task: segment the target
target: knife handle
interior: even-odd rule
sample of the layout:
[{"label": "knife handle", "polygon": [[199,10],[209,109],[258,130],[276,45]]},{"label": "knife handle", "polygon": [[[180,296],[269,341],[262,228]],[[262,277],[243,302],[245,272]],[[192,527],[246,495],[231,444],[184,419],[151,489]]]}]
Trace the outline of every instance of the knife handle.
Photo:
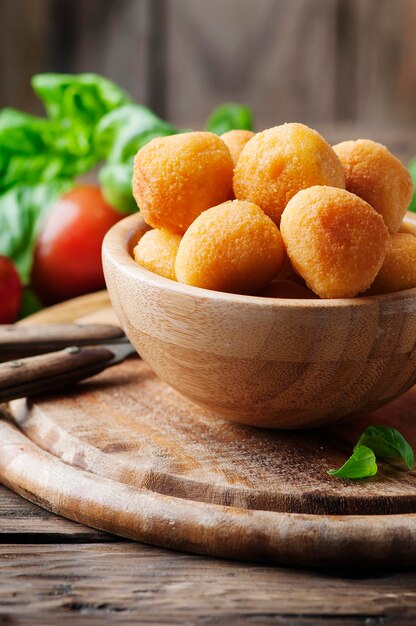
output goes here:
[{"label": "knife handle", "polygon": [[77,382],[85,378],[96,374],[113,364],[114,354],[109,348],[102,346],[89,346],[85,347],[70,347],[63,350],[51,353],[7,362],[0,364],[0,402],[6,402],[15,399],[61,388],[71,383]]},{"label": "knife handle", "polygon": [[125,336],[123,332],[119,327],[103,324],[57,324],[51,325],[20,326],[16,325],[0,325],[0,362],[51,352],[73,345],[77,346],[116,342],[122,340]]}]

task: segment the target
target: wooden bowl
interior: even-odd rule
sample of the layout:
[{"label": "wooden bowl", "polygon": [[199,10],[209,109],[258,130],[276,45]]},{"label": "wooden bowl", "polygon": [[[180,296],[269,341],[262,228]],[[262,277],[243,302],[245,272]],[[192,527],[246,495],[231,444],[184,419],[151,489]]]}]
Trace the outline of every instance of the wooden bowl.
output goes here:
[{"label": "wooden bowl", "polygon": [[[161,277],[137,265],[131,257],[132,247],[147,228],[139,214],[133,214],[115,225],[106,236],[103,246],[104,271],[110,298],[122,325],[134,346],[161,379],[192,401],[230,420],[255,426],[289,429],[317,426],[374,409],[406,391],[416,382],[416,289],[380,296],[332,300],[290,300],[228,294],[187,286]],[[406,228],[414,229],[414,218],[408,216]]]}]

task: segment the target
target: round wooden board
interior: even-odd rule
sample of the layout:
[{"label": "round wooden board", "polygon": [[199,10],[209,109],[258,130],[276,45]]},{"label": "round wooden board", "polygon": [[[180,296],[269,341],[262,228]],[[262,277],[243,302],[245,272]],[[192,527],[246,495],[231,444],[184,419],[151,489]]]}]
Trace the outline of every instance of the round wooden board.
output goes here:
[{"label": "round wooden board", "polygon": [[[217,418],[190,403],[160,381],[141,360],[134,358],[60,395],[38,398],[33,402],[15,401],[10,408],[17,427],[1,421],[0,479],[13,489],[49,509],[92,526],[151,543],[213,555],[304,564],[358,563],[362,565],[416,564],[416,475],[382,463],[376,477],[360,481],[338,480],[327,475],[326,470],[341,465],[367,423],[395,425],[412,443],[416,443],[416,392],[412,390],[383,409],[344,425],[308,432],[277,432],[241,426]],[[96,294],[42,312],[32,319],[38,323],[71,320],[116,322],[105,294]]]}]

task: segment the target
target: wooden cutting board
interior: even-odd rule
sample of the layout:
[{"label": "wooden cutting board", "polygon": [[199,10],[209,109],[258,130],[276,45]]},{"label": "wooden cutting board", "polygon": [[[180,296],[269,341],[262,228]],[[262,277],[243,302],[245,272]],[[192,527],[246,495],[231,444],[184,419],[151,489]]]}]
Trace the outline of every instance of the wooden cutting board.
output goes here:
[{"label": "wooden cutting board", "polygon": [[[306,432],[277,432],[236,425],[214,416],[194,405],[161,382],[141,359],[134,358],[59,395],[16,401],[10,405],[11,421],[0,420],[0,480],[25,497],[57,513],[95,527],[149,543],[201,553],[237,558],[303,564],[411,565],[416,563],[416,472],[404,472],[383,462],[376,477],[359,481],[341,480],[328,476],[325,470],[342,465],[362,430],[369,424],[390,424],[397,428],[416,445],[416,388],[384,408],[341,426]],[[75,320],[116,322],[105,293],[92,295],[47,310],[28,320],[37,323]]]}]

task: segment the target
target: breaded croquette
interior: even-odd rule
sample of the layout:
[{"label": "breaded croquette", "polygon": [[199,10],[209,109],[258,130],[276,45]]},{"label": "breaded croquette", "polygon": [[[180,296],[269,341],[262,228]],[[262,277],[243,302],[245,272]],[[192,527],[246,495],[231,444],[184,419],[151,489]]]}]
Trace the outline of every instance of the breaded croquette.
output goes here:
[{"label": "breaded croquette", "polygon": [[154,139],[139,150],[135,158],[133,181],[133,194],[147,224],[157,228],[163,228],[182,235],[188,227],[201,212],[228,199],[232,191],[233,163],[229,149],[217,135],[207,132],[190,132]]},{"label": "breaded croquette", "polygon": [[254,136],[254,132],[247,130],[232,130],[225,133],[220,136],[229,149],[233,160],[234,166],[236,165],[242,151],[247,142]]},{"label": "breaded croquette", "polygon": [[283,211],[287,203],[298,191],[314,185],[328,185],[345,188],[344,172],[341,162],[330,146],[317,131],[298,123],[288,123],[258,133],[244,146],[234,172],[233,187],[236,198],[256,203],[278,226]]},{"label": "breaded croquette", "polygon": [[388,236],[388,231],[381,216],[365,201],[348,191],[326,186],[315,186],[301,191],[290,200],[282,215],[281,224],[281,232],[288,255],[294,268],[304,279],[308,287],[321,298],[350,298],[355,296],[369,288],[379,271],[385,258]]},{"label": "breaded croquette", "polygon": [[235,200],[221,204],[202,213],[187,230],[180,243],[175,266],[177,280],[186,284],[226,292],[248,294],[257,292],[267,285],[278,273],[284,262],[285,254],[281,236],[277,227],[258,206],[249,202]]},{"label": "breaded croquette", "polygon": [[150,271],[154,272],[159,275],[176,281],[175,266],[176,257],[181,238],[180,236],[163,229],[153,229],[146,232],[141,238],[133,250],[133,256],[136,262]]},{"label": "breaded croquette", "polygon": [[370,140],[360,139],[356,141],[346,141],[338,144],[333,147],[344,167],[346,180],[346,189],[362,198],[372,206],[383,218],[390,233],[396,233],[399,229],[413,195],[413,185],[410,173],[402,163],[383,145]]},{"label": "breaded croquette", "polygon": [[371,287],[371,294],[379,294],[395,292],[416,287],[416,237],[410,234],[398,233],[391,235],[387,243],[387,252],[382,266]]}]

